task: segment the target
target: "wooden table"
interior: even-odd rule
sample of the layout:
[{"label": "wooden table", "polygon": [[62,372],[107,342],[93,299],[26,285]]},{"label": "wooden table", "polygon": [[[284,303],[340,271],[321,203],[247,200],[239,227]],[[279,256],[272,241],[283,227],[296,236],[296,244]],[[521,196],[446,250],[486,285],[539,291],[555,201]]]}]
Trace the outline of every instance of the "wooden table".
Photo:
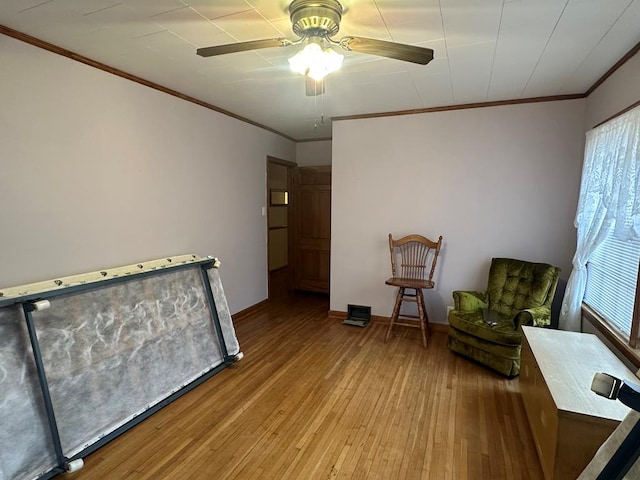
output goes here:
[{"label": "wooden table", "polygon": [[524,405],[544,474],[546,480],[568,479],[574,480],[586,466],[600,446],[630,410],[620,402],[606,399],[590,391],[593,375],[598,372],[608,373],[619,378],[637,381],[635,375],[594,335],[525,326],[521,361],[520,384]]}]

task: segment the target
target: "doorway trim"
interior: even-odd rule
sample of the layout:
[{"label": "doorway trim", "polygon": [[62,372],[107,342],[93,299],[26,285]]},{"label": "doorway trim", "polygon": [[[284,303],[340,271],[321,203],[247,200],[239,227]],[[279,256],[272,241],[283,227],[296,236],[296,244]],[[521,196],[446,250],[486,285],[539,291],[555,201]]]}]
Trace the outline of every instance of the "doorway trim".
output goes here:
[{"label": "doorway trim", "polygon": [[294,169],[297,168],[297,163],[267,155],[266,160],[266,165],[265,180],[266,186],[265,191],[266,227],[266,241],[267,266],[266,270],[267,280],[267,300],[271,299],[273,295],[271,277],[270,252],[271,247],[270,242],[270,195],[269,165],[276,165],[285,166],[287,169],[287,184],[288,198],[287,221],[287,267],[283,267],[287,269],[287,289],[291,290],[293,286],[294,273],[295,269],[292,246],[293,246],[296,217],[294,210],[296,207],[296,200],[292,194],[294,178]]}]

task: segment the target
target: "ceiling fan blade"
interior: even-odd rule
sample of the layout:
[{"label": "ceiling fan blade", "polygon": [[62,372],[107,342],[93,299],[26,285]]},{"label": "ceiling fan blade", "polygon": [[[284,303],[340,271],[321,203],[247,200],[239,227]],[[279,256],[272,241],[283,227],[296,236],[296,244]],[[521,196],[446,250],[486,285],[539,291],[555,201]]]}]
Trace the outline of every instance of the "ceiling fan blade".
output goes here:
[{"label": "ceiling fan blade", "polygon": [[306,75],[305,78],[305,90],[306,96],[315,96],[322,95],[325,91],[325,84],[323,80],[317,81],[310,77]]},{"label": "ceiling fan blade", "polygon": [[428,48],[409,45],[367,38],[350,36],[342,39],[339,42],[343,49],[347,50],[390,58],[418,64],[425,65],[433,59],[433,50]]},{"label": "ceiling fan blade", "polygon": [[197,49],[196,53],[203,57],[208,57],[244,51],[287,46],[293,44],[293,42],[285,38],[274,38],[272,39],[268,39],[251,41],[207,47]]}]

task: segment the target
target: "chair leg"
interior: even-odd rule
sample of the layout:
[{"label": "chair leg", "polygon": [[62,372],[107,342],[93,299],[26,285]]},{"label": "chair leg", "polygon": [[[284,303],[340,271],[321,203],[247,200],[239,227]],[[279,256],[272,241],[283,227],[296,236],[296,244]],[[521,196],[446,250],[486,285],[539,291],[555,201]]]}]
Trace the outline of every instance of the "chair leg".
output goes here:
[{"label": "chair leg", "polygon": [[426,326],[427,328],[427,333],[429,333],[429,321],[428,312],[426,306],[426,304],[422,290],[420,292],[420,298],[425,317]]},{"label": "chair leg", "polygon": [[424,299],[423,293],[421,289],[416,289],[416,300],[421,331],[422,335],[423,345],[426,350],[427,347],[427,336],[428,320],[428,316]]},{"label": "chair leg", "polygon": [[390,318],[389,324],[385,338],[385,343],[387,342],[390,336],[394,323],[398,320],[400,308],[404,295],[404,288],[400,287],[398,290],[395,303],[392,314]]}]

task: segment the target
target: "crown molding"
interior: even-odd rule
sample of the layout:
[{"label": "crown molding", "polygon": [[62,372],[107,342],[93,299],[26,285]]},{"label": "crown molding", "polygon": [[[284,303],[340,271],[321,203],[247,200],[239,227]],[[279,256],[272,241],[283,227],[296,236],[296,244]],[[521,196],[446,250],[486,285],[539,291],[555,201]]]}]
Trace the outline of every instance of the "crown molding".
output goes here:
[{"label": "crown molding", "polygon": [[360,119],[395,116],[409,115],[427,113],[441,112],[457,110],[480,108],[520,104],[569,100],[585,98],[585,94],[572,94],[568,95],[561,95],[541,97],[534,97],[522,99],[506,100],[501,101],[483,102],[455,105],[406,110],[400,111],[375,113],[355,115],[332,117],[332,121]]}]

